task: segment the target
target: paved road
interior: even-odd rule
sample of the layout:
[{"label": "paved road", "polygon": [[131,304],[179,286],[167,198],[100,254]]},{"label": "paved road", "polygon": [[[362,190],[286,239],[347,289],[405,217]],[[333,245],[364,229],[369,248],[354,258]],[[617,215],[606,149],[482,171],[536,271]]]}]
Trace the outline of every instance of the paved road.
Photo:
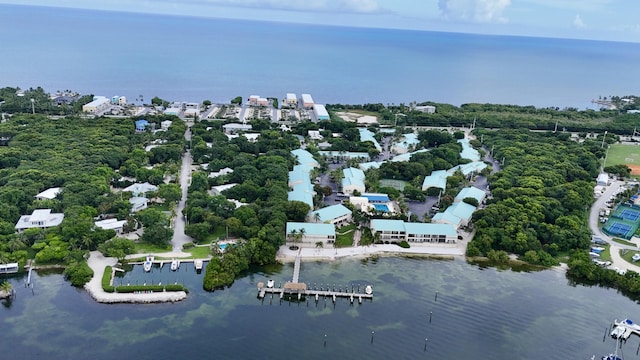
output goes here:
[{"label": "paved road", "polygon": [[624,245],[614,242],[611,237],[602,232],[598,225],[599,225],[599,211],[606,206],[606,201],[611,198],[614,193],[620,189],[620,187],[624,185],[624,181],[613,181],[611,185],[607,186],[606,190],[592,205],[589,218],[589,225],[592,232],[595,236],[598,236],[610,244],[611,262],[612,262],[611,269],[630,270],[640,273],[640,267],[632,264],[622,259],[619,253],[623,249],[638,250],[638,247]]},{"label": "paved road", "polygon": [[[182,164],[180,172],[180,185],[182,192],[182,197],[176,209],[176,217],[174,221],[174,233],[171,242],[173,252],[182,252],[182,246],[186,243],[191,242],[194,240],[186,235],[184,231],[186,223],[183,213],[186,204],[188,189],[191,178],[191,170],[192,158],[189,149],[183,155],[182,160]],[[185,134],[185,138],[187,141],[191,140],[191,136],[190,127],[188,126]]]}]

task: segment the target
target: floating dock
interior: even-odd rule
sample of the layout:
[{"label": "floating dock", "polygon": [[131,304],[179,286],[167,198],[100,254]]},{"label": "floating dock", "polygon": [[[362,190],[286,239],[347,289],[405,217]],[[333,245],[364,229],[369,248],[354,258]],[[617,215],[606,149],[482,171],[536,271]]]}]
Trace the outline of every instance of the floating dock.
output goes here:
[{"label": "floating dock", "polygon": [[258,298],[263,299],[268,294],[276,294],[282,300],[286,295],[289,299],[296,298],[300,300],[309,296],[314,298],[316,302],[321,298],[325,299],[330,298],[335,304],[336,298],[348,298],[351,303],[357,301],[361,304],[364,299],[373,300],[373,291],[370,285],[363,286],[363,292],[360,291],[360,286],[351,285],[351,290],[348,285],[344,289],[340,288],[336,289],[335,284],[332,289],[328,283],[325,287],[322,283],[319,288],[315,284],[313,288],[308,287],[307,284],[299,282],[300,266],[300,255],[295,258],[293,277],[291,282],[286,282],[283,286],[277,287],[272,287],[261,282],[257,283],[258,294]]},{"label": "floating dock", "polygon": [[620,322],[614,321],[615,326],[611,332],[611,337],[618,339],[626,340],[633,334],[640,336],[640,325],[635,324],[630,319],[626,319]]}]

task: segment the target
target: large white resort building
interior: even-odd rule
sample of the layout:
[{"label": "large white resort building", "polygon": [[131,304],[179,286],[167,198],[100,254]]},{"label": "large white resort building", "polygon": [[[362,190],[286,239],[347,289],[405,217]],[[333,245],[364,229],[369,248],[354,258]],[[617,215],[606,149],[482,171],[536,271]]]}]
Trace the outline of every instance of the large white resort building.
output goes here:
[{"label": "large white resort building", "polygon": [[406,222],[399,220],[371,219],[371,230],[374,237],[379,233],[379,240],[386,242],[397,242],[406,241],[413,244],[455,244],[458,238],[457,232],[454,226],[449,224],[418,223]]}]

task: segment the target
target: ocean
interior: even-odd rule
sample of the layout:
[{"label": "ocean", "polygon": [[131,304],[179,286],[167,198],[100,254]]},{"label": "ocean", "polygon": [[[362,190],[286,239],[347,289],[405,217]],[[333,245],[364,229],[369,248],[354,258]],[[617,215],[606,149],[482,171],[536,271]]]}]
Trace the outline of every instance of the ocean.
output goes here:
[{"label": "ocean", "polygon": [[352,104],[373,103],[393,104],[432,101],[458,105],[472,102],[598,109],[590,100],[603,96],[639,94],[640,74],[636,67],[640,60],[640,43],[632,43],[486,35],[328,26],[96,11],[26,6],[0,5],[0,87],[8,86],[25,88],[41,86],[49,93],[68,89],[82,93],[107,96],[122,95],[133,101],[141,96],[147,104],[154,95],[170,101],[201,101],[226,102],[235,97],[255,95],[283,98],[287,92],[311,94],[316,102]]}]

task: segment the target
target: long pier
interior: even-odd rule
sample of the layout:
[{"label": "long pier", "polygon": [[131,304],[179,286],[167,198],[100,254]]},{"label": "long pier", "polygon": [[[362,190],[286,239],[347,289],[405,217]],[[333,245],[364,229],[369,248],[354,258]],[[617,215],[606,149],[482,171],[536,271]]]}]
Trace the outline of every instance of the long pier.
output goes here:
[{"label": "long pier", "polygon": [[321,284],[319,289],[315,285],[313,289],[307,287],[307,284],[299,282],[299,278],[301,263],[300,255],[295,258],[293,278],[291,282],[286,282],[282,287],[275,287],[272,280],[268,281],[267,286],[262,282],[257,283],[258,292],[258,296],[261,300],[268,294],[277,295],[281,300],[287,295],[289,298],[296,297],[298,301],[307,296],[314,297],[316,302],[321,298],[325,299],[329,298],[335,303],[337,298],[348,298],[351,303],[357,300],[361,304],[364,299],[373,300],[373,293],[371,285],[364,285],[364,292],[360,292],[360,286],[351,285],[351,292],[347,285],[344,289],[340,288],[336,291],[335,284],[332,289],[327,283],[326,288]]}]

